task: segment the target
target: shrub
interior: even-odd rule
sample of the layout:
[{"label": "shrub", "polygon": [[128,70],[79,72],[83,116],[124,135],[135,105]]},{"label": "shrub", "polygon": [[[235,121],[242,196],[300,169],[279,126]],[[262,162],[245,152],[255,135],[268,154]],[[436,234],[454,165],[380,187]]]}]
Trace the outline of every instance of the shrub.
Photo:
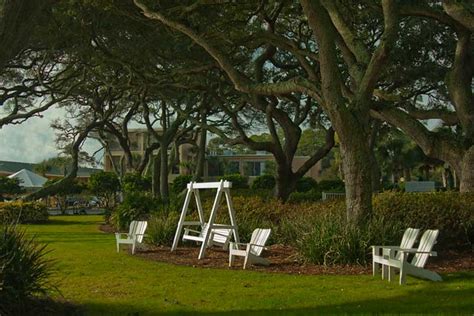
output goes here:
[{"label": "shrub", "polygon": [[149,218],[147,233],[148,237],[148,241],[156,245],[166,245],[168,246],[172,243],[177,226],[180,214],[177,212],[171,212],[167,213],[154,214]]},{"label": "shrub", "polygon": [[178,194],[180,193],[187,188],[187,184],[191,181],[192,181],[193,177],[192,175],[178,175],[173,181],[171,187],[172,192],[176,194]]},{"label": "shrub", "polygon": [[10,178],[4,176],[0,176],[0,202],[4,202],[4,195],[13,195],[18,194],[23,192],[19,179],[14,178],[10,179]]},{"label": "shrub", "polygon": [[228,174],[230,175],[226,175],[220,178],[220,180],[226,180],[232,182],[232,187],[235,188],[248,188],[248,178],[239,174]]},{"label": "shrub", "polygon": [[290,194],[288,201],[290,203],[311,202],[316,202],[321,200],[322,195],[320,191],[313,189],[312,190],[304,192],[294,192]]},{"label": "shrub", "polygon": [[115,203],[116,194],[120,189],[120,182],[116,174],[112,172],[105,172],[101,171],[96,173],[91,174],[88,185],[91,192],[101,198],[101,203],[106,209],[110,209]]},{"label": "shrub", "polygon": [[271,175],[262,175],[255,178],[252,184],[252,189],[272,189],[274,188],[276,183],[275,181],[275,177]]},{"label": "shrub", "polygon": [[440,229],[437,248],[464,247],[471,247],[474,241],[474,194],[451,192],[421,193],[406,193],[386,192],[375,196],[373,200],[375,216],[382,216],[393,222],[399,222],[403,223],[408,227],[414,227],[422,229]]},{"label": "shrub", "polygon": [[124,176],[122,180],[122,187],[124,192],[143,192],[150,191],[152,186],[151,179],[150,177],[143,177],[139,174],[135,173],[129,173]]},{"label": "shrub", "polygon": [[112,224],[118,229],[127,229],[129,226],[131,221],[136,220],[146,220],[149,216],[152,211],[156,209],[156,205],[160,203],[155,199],[149,195],[138,192],[134,192],[126,195],[123,202],[117,206],[115,210],[112,214],[111,219]]},{"label": "shrub", "polygon": [[310,177],[301,177],[297,182],[296,187],[296,191],[299,192],[307,192],[309,191],[317,188],[317,181]]},{"label": "shrub", "polygon": [[21,223],[36,223],[43,222],[47,221],[49,216],[47,211],[47,207],[43,203],[35,202],[23,202],[19,201],[17,202],[0,202],[0,223],[12,223],[16,222]]},{"label": "shrub", "polygon": [[8,224],[1,227],[0,236],[0,314],[10,315],[11,314],[19,315],[27,313],[29,306],[26,302],[35,297],[47,295],[48,291],[54,289],[48,280],[52,273],[53,266],[53,262],[46,258],[47,251],[45,244],[38,244],[31,238],[27,237],[23,231],[19,231],[15,225]]},{"label": "shrub", "polygon": [[327,265],[338,264],[358,264],[365,265],[370,262],[370,246],[377,244],[392,244],[398,242],[403,233],[403,226],[398,223],[395,224],[383,218],[374,218],[358,226],[347,224],[344,203],[337,201],[330,201],[332,202],[318,203],[321,209],[318,213],[313,211],[309,216],[304,216],[290,217],[286,218],[282,224],[285,234],[293,240],[285,240],[295,246],[304,259],[310,262]]},{"label": "shrub", "polygon": [[322,192],[345,192],[345,186],[343,181],[338,179],[334,180],[321,180],[318,184],[318,189]]}]

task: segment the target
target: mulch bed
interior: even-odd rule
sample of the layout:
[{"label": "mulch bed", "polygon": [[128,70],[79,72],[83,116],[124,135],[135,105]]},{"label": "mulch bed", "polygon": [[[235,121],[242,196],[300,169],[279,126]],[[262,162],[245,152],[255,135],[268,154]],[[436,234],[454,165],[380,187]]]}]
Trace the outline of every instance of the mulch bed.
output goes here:
[{"label": "mulch bed", "polygon": [[[271,246],[262,254],[272,263],[268,266],[251,266],[246,269],[250,270],[290,274],[325,275],[349,275],[370,274],[372,270],[370,265],[366,267],[358,265],[333,265],[329,266],[319,265],[304,262],[295,249],[289,246],[276,244]],[[243,258],[237,257],[232,268],[228,268],[228,252],[218,248],[207,249],[205,258],[201,260],[197,259],[199,251],[199,247],[179,246],[176,251],[171,252],[169,247],[145,245],[137,251],[135,255],[146,259],[178,265],[206,268],[237,269],[242,269],[243,262]],[[474,271],[474,257],[472,251],[458,252],[450,251],[448,252],[439,252],[437,257],[433,257],[428,260],[427,268],[440,273],[449,273],[463,271]],[[105,232],[109,233],[114,231],[107,225],[101,225],[100,229]]]}]

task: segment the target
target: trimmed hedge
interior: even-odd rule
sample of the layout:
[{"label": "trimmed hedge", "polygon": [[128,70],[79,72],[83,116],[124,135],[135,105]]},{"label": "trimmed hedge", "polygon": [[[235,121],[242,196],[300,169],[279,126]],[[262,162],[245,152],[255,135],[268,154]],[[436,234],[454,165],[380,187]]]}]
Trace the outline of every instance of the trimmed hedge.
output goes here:
[{"label": "trimmed hedge", "polygon": [[22,223],[38,223],[47,221],[49,217],[46,205],[42,203],[36,202],[20,202],[0,202],[0,223],[11,223],[15,222]]},{"label": "trimmed hedge", "polygon": [[299,179],[296,184],[296,191],[299,192],[306,192],[317,189],[318,185],[318,183],[313,178],[309,177],[303,177]]},{"label": "trimmed hedge", "polygon": [[248,188],[248,178],[239,174],[228,174],[230,175],[225,175],[220,178],[219,180],[226,180],[232,182],[232,187],[235,188],[240,188],[240,189],[244,188]]},{"label": "trimmed hedge", "polygon": [[187,185],[193,178],[193,176],[191,175],[178,175],[173,181],[171,186],[171,190],[173,193],[178,194],[182,192],[182,191],[186,189]]},{"label": "trimmed hedge", "polygon": [[274,188],[276,183],[275,177],[272,175],[263,175],[256,177],[252,183],[252,184],[251,188],[254,189],[270,189],[270,190]]},{"label": "trimmed hedge", "polygon": [[[279,243],[293,245],[299,250],[303,260],[323,264],[370,264],[370,246],[376,244],[399,244],[404,231],[408,227],[439,229],[440,233],[436,247],[438,251],[457,249],[471,249],[474,239],[474,195],[451,192],[439,192],[437,193],[383,193],[375,195],[373,199],[374,210],[372,218],[357,227],[347,225],[344,199],[321,202],[308,202],[282,203],[277,200],[257,197],[245,197],[233,196],[233,203],[239,228],[239,235],[244,242],[249,239],[254,228],[272,228],[271,243]],[[228,216],[224,204],[222,204],[216,223],[228,223]],[[204,209],[209,211],[212,205],[212,199],[205,199]]]}]

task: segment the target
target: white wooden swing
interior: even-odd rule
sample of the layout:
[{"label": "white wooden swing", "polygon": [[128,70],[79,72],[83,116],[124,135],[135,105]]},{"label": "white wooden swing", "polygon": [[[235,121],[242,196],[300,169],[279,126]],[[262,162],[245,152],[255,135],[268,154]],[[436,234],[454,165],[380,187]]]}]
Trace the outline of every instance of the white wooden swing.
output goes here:
[{"label": "white wooden swing", "polygon": [[[171,250],[172,251],[176,250],[184,227],[183,241],[190,240],[200,242],[201,246],[198,259],[204,259],[206,248],[213,245],[222,245],[225,250],[228,246],[231,232],[233,236],[234,242],[239,243],[238,229],[233,208],[230,192],[232,186],[231,182],[222,180],[219,182],[207,182],[201,183],[191,182],[187,184],[187,192]],[[200,189],[217,189],[216,196],[210,214],[208,222],[204,222],[204,214],[199,193]],[[214,224],[215,220],[222,198],[223,193],[226,199],[231,225],[219,224]],[[191,199],[194,192],[194,194],[199,217],[199,221],[185,221]],[[185,226],[200,226],[200,231],[185,228]]]}]

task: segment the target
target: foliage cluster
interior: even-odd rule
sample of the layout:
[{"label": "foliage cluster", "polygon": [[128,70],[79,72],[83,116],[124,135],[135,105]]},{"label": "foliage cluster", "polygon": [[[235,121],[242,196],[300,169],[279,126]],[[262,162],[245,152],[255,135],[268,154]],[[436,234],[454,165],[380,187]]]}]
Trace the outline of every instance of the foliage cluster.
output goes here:
[{"label": "foliage cluster", "polygon": [[18,230],[16,225],[9,224],[1,226],[0,237],[0,314],[5,315],[21,315],[26,313],[29,308],[27,301],[40,296],[45,297],[52,288],[49,279],[53,271],[53,262],[45,257],[48,252],[45,244],[39,244],[33,239],[25,235],[23,231]]},{"label": "foliage cluster", "polygon": [[179,175],[173,180],[172,184],[171,189],[173,193],[178,194],[185,190],[187,185],[190,181],[192,181],[193,176],[191,175]]},{"label": "foliage cluster", "polygon": [[316,180],[310,177],[301,177],[297,182],[296,187],[296,191],[299,192],[307,192],[311,190],[316,189],[318,188],[318,184]]},{"label": "foliage cluster", "polygon": [[125,193],[130,192],[143,192],[150,191],[152,186],[151,179],[150,177],[144,177],[137,173],[128,173],[123,177],[122,182],[122,188]]},{"label": "foliage cluster", "polygon": [[124,199],[122,203],[116,207],[110,218],[111,223],[119,230],[127,229],[131,221],[136,220],[147,220],[150,214],[159,207],[160,204],[158,200],[147,194],[144,194],[140,192],[131,192],[126,194]]},{"label": "foliage cluster", "polygon": [[232,182],[232,187],[235,188],[248,188],[248,177],[243,176],[237,173],[238,174],[230,174],[222,176],[219,180],[226,180]]},{"label": "foliage cluster", "polygon": [[256,177],[252,183],[251,188],[254,189],[272,189],[274,188],[276,183],[275,178],[273,175],[263,175]]},{"label": "foliage cluster", "polygon": [[7,177],[1,176],[0,177],[0,202],[4,201],[4,196],[7,195],[12,195],[21,193],[23,191],[20,185],[20,181],[18,179],[14,178],[11,179]]},{"label": "foliage cluster", "polygon": [[148,223],[147,234],[149,242],[156,245],[161,245],[168,246],[172,243],[176,229],[179,218],[179,213],[175,211],[167,213],[165,212],[156,213],[150,216]]},{"label": "foliage cluster", "polygon": [[0,202],[0,223],[33,223],[44,222],[48,220],[48,216],[47,207],[43,203],[35,202],[28,202],[16,201],[14,202]]},{"label": "foliage cluster", "polygon": [[[319,202],[282,203],[278,200],[253,197],[233,196],[233,203],[239,227],[239,233],[242,240],[247,242],[254,228],[272,228],[271,242],[287,244],[295,246],[304,260],[324,264],[368,264],[370,259],[370,246],[377,244],[399,244],[404,231],[408,227],[439,229],[440,235],[436,250],[462,249],[471,247],[474,240],[474,196],[469,194],[461,194],[454,192],[441,192],[437,193],[383,193],[373,196],[374,212],[372,217],[356,227],[347,225],[345,214],[345,204],[344,200]],[[223,204],[216,222],[228,223],[228,217]],[[212,199],[206,199],[203,204],[207,217],[212,204]]]}]

